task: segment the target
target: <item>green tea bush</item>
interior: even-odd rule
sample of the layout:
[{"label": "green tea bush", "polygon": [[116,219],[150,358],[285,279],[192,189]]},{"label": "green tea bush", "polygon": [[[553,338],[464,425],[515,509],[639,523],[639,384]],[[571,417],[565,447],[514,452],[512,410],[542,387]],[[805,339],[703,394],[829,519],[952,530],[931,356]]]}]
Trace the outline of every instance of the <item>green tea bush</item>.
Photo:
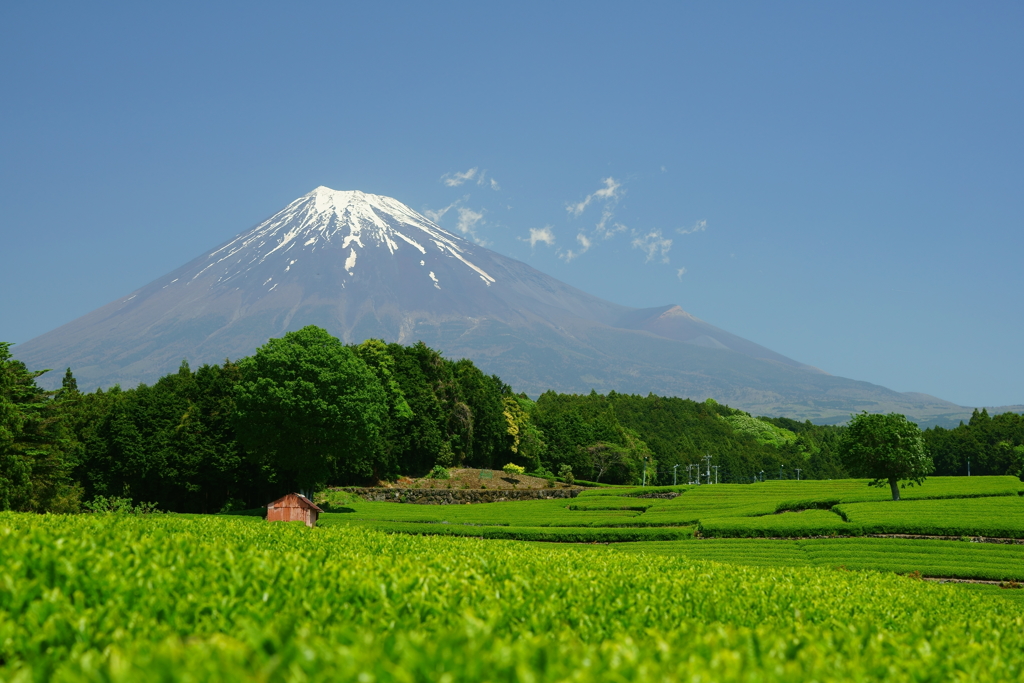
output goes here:
[{"label": "green tea bush", "polygon": [[569,505],[569,509],[574,511],[591,510],[629,510],[643,512],[655,506],[658,501],[616,496],[598,496],[591,498],[578,497]]},{"label": "green tea bush", "polygon": [[428,478],[439,480],[445,480],[450,479],[451,476],[448,468],[442,465],[435,465],[427,475]]},{"label": "green tea bush", "polygon": [[698,527],[699,533],[705,537],[782,537],[836,535],[860,535],[864,532],[862,527],[846,522],[839,516],[829,511],[819,510],[806,510],[801,512],[790,512],[754,517],[743,517],[702,519]]},{"label": "green tea bush", "polygon": [[369,523],[351,522],[351,526],[360,526],[380,531],[406,534],[471,537],[489,539],[570,543],[619,543],[624,542],[691,539],[694,535],[694,527],[603,527],[585,526],[567,527],[555,526],[541,527],[519,526],[484,526],[464,524],[408,522],[377,522]]},{"label": "green tea bush", "polygon": [[716,538],[693,542],[643,542],[615,545],[615,549],[622,552],[667,555],[691,559],[706,559],[752,566],[816,566],[826,568],[844,567],[851,570],[876,570],[906,573],[917,570],[930,577],[996,580],[1024,579],[1024,545],[1015,545],[890,538],[859,538],[775,539],[759,538]]},{"label": "green tea bush", "polygon": [[138,515],[160,513],[155,502],[141,502],[135,505],[131,498],[114,496],[108,497],[99,495],[83,505],[87,511],[95,513],[122,514],[131,514]]},{"label": "green tea bush", "polygon": [[844,504],[836,506],[836,511],[852,523],[862,526],[869,533],[913,534],[955,536],[985,536],[1009,538],[1024,538],[1024,499],[1017,496],[1004,496],[950,500],[912,500]]},{"label": "green tea bush", "polygon": [[0,513],[0,679],[13,682],[328,681],[606,681],[1019,680],[1024,672],[1024,620],[1016,606],[965,591],[890,574],[812,568],[744,567],[677,557],[459,538],[389,534],[357,528],[271,524],[255,518],[89,515],[73,517]]}]

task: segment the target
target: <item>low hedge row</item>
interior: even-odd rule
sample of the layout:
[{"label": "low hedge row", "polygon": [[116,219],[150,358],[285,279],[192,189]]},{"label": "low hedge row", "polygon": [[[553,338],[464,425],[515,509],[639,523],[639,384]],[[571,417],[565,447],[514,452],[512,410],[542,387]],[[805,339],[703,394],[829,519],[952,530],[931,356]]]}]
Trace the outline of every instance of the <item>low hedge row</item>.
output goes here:
[{"label": "low hedge row", "polygon": [[610,527],[535,527],[479,526],[460,524],[377,522],[354,520],[350,522],[336,522],[332,523],[370,528],[391,533],[472,537],[490,539],[576,543],[587,543],[591,542],[606,543],[640,541],[666,541],[691,539],[694,535],[694,527],[646,527],[632,528]]}]

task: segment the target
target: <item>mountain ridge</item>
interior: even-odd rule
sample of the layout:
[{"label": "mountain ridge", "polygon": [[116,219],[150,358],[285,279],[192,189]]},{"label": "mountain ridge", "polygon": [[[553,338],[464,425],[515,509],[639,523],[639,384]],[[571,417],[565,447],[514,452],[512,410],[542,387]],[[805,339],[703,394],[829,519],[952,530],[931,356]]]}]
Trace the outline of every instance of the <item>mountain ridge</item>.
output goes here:
[{"label": "mountain ridge", "polygon": [[320,186],[260,223],[124,297],[12,349],[30,367],[71,367],[83,388],[153,381],[176,368],[183,358],[193,364],[217,362],[250,354],[267,339],[315,323],[350,344],[372,337],[408,344],[421,340],[452,357],[465,356],[520,390],[535,395],[547,389],[579,393],[597,389],[715,399],[750,412],[829,421],[862,409],[901,412],[924,419],[951,419],[965,409],[940,399],[904,394],[828,374],[707,323],[674,304],[642,310],[608,302],[450,232],[392,198],[355,191],[337,191]]}]

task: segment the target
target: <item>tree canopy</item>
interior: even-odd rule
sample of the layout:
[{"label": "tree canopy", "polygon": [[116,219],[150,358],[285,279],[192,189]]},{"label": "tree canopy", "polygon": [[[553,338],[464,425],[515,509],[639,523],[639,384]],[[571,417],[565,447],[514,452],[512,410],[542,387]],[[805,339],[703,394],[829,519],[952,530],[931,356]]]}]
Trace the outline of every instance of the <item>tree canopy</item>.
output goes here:
[{"label": "tree canopy", "polygon": [[58,392],[47,391],[37,386],[36,379],[48,370],[29,371],[23,363],[12,358],[9,343],[0,341],[0,510],[72,512],[78,509],[80,490],[72,483],[71,474],[73,462],[69,454],[69,439],[62,416],[63,403],[74,398],[68,387],[75,382],[69,370],[65,378],[65,390],[60,401],[54,398]]},{"label": "tree canopy", "polygon": [[349,348],[321,328],[308,326],[278,339],[271,339],[252,356],[239,362],[242,379],[236,389],[236,426],[238,438],[248,452],[263,460],[273,461],[281,470],[290,474],[299,488],[308,491],[334,477],[344,479],[370,479],[387,465],[382,434],[389,409],[389,398],[377,374]]},{"label": "tree canopy", "polygon": [[[8,344],[0,345],[0,508],[61,512],[98,497],[122,497],[180,512],[209,512],[258,507],[288,491],[328,485],[370,484],[457,466],[497,469],[509,462],[543,476],[564,470],[581,479],[619,484],[664,483],[687,482],[687,466],[710,459],[722,482],[751,482],[765,474],[806,478],[842,478],[851,474],[838,455],[845,427],[816,425],[784,418],[755,417],[716,402],[649,395],[544,393],[535,402],[465,359],[451,360],[421,342],[409,346],[373,340],[346,346],[321,328],[309,327],[268,342],[252,357],[191,369],[187,362],[152,385],[81,392],[69,369],[58,392],[41,390],[35,383],[40,373],[11,358]],[[1024,473],[1024,417],[1012,414],[991,417],[983,411],[956,430],[931,430],[925,434],[941,474],[964,474],[969,456],[973,473]]]},{"label": "tree canopy", "polygon": [[840,453],[847,467],[854,475],[872,478],[871,486],[880,486],[889,484],[894,502],[900,500],[899,488],[906,485],[919,484],[935,469],[927,450],[919,427],[900,414],[871,414],[864,412],[853,417],[840,443]]}]

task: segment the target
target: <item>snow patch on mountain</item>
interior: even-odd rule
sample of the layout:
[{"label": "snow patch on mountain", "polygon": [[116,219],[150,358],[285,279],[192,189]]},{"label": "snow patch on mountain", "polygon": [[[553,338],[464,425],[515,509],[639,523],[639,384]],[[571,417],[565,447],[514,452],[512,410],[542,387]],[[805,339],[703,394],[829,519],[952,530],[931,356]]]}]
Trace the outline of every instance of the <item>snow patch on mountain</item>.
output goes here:
[{"label": "snow patch on mountain", "polygon": [[426,257],[453,257],[475,272],[488,287],[496,280],[469,259],[471,245],[393,198],[356,191],[338,191],[322,186],[294,201],[275,215],[209,254],[208,260],[190,279],[195,280],[211,269],[218,275],[218,282],[225,282],[257,266],[279,264],[282,273],[301,267],[298,256],[302,252],[312,252],[334,246],[339,247],[339,258],[344,258],[344,268],[348,275],[355,274],[359,251],[375,247],[386,247],[390,256],[410,247]]}]

